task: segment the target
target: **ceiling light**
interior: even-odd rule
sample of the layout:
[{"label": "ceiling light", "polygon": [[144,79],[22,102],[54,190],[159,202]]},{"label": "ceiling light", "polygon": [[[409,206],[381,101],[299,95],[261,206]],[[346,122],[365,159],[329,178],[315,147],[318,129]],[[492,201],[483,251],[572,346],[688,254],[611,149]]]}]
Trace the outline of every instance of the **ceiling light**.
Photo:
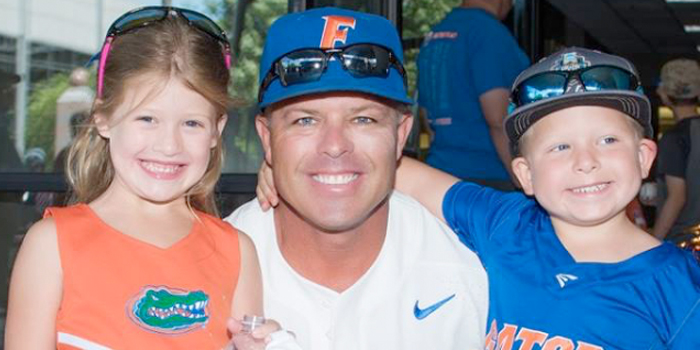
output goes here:
[{"label": "ceiling light", "polygon": [[700,25],[684,25],[684,30],[689,33],[695,33],[700,32]]},{"label": "ceiling light", "polygon": [[667,3],[700,3],[700,0],[666,0]]}]

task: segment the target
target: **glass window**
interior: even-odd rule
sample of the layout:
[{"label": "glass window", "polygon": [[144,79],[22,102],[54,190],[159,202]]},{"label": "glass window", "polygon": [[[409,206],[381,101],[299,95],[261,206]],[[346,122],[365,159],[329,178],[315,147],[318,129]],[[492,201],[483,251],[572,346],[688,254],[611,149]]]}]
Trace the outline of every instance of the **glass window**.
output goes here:
[{"label": "glass window", "polygon": [[[257,1],[238,1],[236,8],[230,8],[223,12],[238,14],[226,21],[221,21],[222,25],[229,34],[229,38],[233,45],[232,76],[231,94],[239,100],[238,107],[231,110],[224,136],[226,144],[226,153],[224,173],[255,173],[259,168],[262,158],[262,151],[254,125],[254,117],[258,113],[257,102],[259,62],[268,27],[279,17],[287,12],[288,0],[259,0]],[[224,1],[225,6],[234,7],[234,5]]]},{"label": "glass window", "polygon": [[[95,65],[84,68],[93,54],[99,51],[107,27],[120,15],[133,8],[163,3],[159,1],[130,0],[85,2],[78,0],[42,1],[36,0],[29,2],[14,2],[0,13],[0,113],[0,172],[42,172],[58,170],[56,159],[72,139],[71,124],[89,112],[94,95]],[[227,32],[234,47],[231,92],[240,101],[230,112],[229,124],[225,132],[227,151],[225,173],[256,172],[261,159],[261,151],[253,123],[256,108],[258,63],[267,29],[272,22],[287,11],[288,0],[240,1],[235,3],[222,0],[207,2],[176,0],[171,5],[186,7],[203,12],[216,19]],[[79,22],[72,13],[86,13]]]}]

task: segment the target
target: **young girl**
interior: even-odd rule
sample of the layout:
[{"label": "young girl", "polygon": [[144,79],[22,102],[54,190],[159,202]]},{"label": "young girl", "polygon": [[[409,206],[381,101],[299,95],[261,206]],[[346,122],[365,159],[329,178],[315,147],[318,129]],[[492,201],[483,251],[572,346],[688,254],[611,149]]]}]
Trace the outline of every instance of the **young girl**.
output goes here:
[{"label": "young girl", "polygon": [[97,95],[90,119],[73,145],[68,156],[67,176],[73,191],[75,205],[64,208],[49,208],[43,219],[31,227],[18,254],[11,282],[5,344],[7,349],[222,349],[230,339],[226,327],[229,316],[240,319],[244,314],[262,315],[262,291],[258,261],[253,244],[248,237],[217,218],[213,190],[222,166],[222,131],[226,122],[230,58],[228,41],[220,28],[204,15],[188,10],[166,7],[147,7],[124,14],[110,27],[99,61]]}]

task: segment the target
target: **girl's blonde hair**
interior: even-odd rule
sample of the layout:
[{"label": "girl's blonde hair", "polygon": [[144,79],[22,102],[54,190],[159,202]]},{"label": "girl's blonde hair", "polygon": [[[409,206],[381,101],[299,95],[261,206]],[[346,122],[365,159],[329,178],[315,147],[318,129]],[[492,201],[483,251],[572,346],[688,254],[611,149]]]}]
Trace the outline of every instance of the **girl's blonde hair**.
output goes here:
[{"label": "girl's blonde hair", "polygon": [[[175,78],[207,99],[215,108],[218,122],[225,115],[230,103],[228,92],[229,72],[225,64],[222,46],[219,42],[181,18],[171,16],[159,22],[129,32],[114,38],[105,67],[103,93],[94,101],[90,117],[72,144],[67,158],[66,175],[72,190],[71,203],[81,202],[89,203],[105,192],[113,180],[115,171],[109,154],[109,140],[101,137],[97,129],[95,114],[110,118],[123,101],[127,84],[146,74],[160,76],[166,81]],[[223,161],[223,147],[220,135],[217,144],[210,152],[210,160],[204,175],[185,195],[188,206],[214,215],[218,215],[214,194],[214,187],[219,178]]]}]

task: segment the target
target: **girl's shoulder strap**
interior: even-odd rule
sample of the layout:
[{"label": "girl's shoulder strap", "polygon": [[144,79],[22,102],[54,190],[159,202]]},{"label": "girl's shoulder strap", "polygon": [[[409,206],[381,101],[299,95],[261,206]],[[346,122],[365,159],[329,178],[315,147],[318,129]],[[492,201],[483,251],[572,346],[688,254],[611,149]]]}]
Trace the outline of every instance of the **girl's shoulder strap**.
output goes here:
[{"label": "girl's shoulder strap", "polygon": [[214,245],[216,250],[220,253],[230,258],[236,263],[239,259],[237,258],[240,254],[239,231],[229,223],[217,217],[199,211],[195,211],[209,239]]},{"label": "girl's shoulder strap", "polygon": [[232,234],[237,235],[238,230],[234,228],[231,224],[219,218],[209,214],[200,211],[196,211],[197,216],[201,221],[203,225],[209,229],[220,231],[228,235]]},{"label": "girl's shoulder strap", "polygon": [[89,209],[86,204],[80,203],[69,206],[63,207],[50,207],[46,208],[43,214],[43,218],[52,217],[57,220],[74,217],[84,216],[89,213],[87,212]]},{"label": "girl's shoulder strap", "polygon": [[96,229],[99,225],[99,219],[92,213],[90,208],[85,204],[77,204],[66,207],[50,207],[45,210],[44,214],[44,218],[53,218],[56,226],[56,232],[60,251],[62,257],[66,256],[69,252],[80,249],[80,247],[90,241]]}]

